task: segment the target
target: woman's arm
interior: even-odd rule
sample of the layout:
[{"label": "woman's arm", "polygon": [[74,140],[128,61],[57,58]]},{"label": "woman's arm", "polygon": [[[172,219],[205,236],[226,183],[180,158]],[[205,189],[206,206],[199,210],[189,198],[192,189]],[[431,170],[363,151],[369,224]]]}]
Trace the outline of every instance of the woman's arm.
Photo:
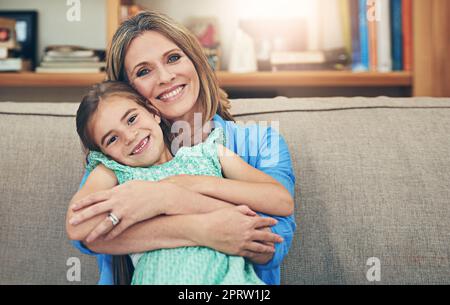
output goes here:
[{"label": "woman's arm", "polygon": [[[116,186],[111,189],[107,189],[107,185],[99,183],[98,175],[93,172],[89,177],[86,183],[72,201],[67,216],[67,225],[69,237],[74,240],[84,240],[89,243],[110,231],[109,238],[113,238],[132,225],[159,215],[171,215],[204,213],[231,206],[229,203],[199,194],[166,182],[136,181],[129,181],[121,185]],[[113,213],[120,219],[120,223],[113,228],[108,216],[109,212]]]},{"label": "woman's arm", "polygon": [[118,182],[114,173],[103,165],[101,163],[93,170],[87,179],[85,184],[80,188],[70,201],[69,208],[66,215],[66,232],[71,240],[82,240],[90,233],[89,228],[97,226],[104,220],[107,215],[101,215],[103,216],[90,219],[82,226],[76,226],[70,221],[74,214],[72,208],[73,204],[91,193],[109,189],[115,186]]},{"label": "woman's arm", "polygon": [[294,203],[293,199],[287,189],[270,176],[244,162],[239,156],[221,145],[219,145],[219,158],[224,175],[227,179],[211,176],[196,176],[182,175],[169,177],[164,180],[179,185],[193,191],[238,205],[247,205],[254,211],[277,216],[287,216],[293,214]]},{"label": "woman's arm", "polygon": [[185,246],[206,246],[231,255],[239,255],[244,256],[257,253],[267,256],[272,257],[274,249],[273,245],[266,245],[258,241],[270,243],[278,243],[283,240],[277,235],[261,229],[269,227],[276,223],[275,219],[250,216],[252,212],[244,206],[239,206],[217,210],[213,212],[201,214],[166,216],[159,216],[134,225],[112,240],[107,240],[100,238],[90,243],[83,242],[89,249],[97,253],[114,254],[114,255],[148,251],[165,248],[171,248]]}]

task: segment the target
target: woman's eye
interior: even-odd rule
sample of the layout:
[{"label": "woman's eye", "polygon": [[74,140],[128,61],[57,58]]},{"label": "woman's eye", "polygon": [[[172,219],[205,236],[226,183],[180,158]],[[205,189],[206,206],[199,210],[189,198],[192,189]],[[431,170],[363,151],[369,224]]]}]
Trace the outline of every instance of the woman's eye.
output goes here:
[{"label": "woman's eye", "polygon": [[128,124],[132,124],[136,119],[137,115],[135,115],[131,116],[128,120]]},{"label": "woman's eye", "polygon": [[113,143],[117,140],[117,136],[112,136],[107,142],[107,146]]},{"label": "woman's eye", "polygon": [[137,77],[141,77],[146,75],[151,72],[150,71],[150,70],[146,68],[139,70],[136,74]]},{"label": "woman's eye", "polygon": [[168,59],[168,62],[171,63],[178,61],[181,57],[179,54],[175,54],[171,55]]}]

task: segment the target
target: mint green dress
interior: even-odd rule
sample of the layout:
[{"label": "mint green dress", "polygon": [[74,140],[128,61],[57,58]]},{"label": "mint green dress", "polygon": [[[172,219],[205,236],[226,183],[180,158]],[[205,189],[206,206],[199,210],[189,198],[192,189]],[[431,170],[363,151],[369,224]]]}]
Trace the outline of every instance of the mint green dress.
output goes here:
[{"label": "mint green dress", "polygon": [[[257,277],[252,264],[242,257],[227,255],[210,248],[195,246],[156,250],[143,253],[130,254],[135,268],[132,281],[132,285],[145,284],[200,284],[204,285],[213,284],[237,285],[242,284],[253,284],[260,285],[265,284]],[[224,144],[225,140],[223,129],[217,127],[204,142],[192,147],[181,147],[173,159],[166,163],[145,168],[126,166],[110,159],[100,152],[92,151],[88,157],[89,162],[87,168],[91,170],[101,163],[114,172],[120,184],[130,180],[139,180],[158,181],[170,176],[183,174],[192,175],[204,175],[222,177],[221,167],[217,151],[217,144]]]}]

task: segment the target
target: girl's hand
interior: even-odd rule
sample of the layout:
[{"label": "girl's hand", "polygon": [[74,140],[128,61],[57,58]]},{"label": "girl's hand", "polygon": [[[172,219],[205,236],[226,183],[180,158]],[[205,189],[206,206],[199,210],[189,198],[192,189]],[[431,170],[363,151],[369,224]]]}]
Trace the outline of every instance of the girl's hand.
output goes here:
[{"label": "girl's hand", "polygon": [[75,213],[69,221],[72,225],[77,225],[97,215],[104,213],[113,213],[121,221],[114,227],[111,221],[107,216],[88,236],[86,242],[91,242],[109,232],[105,239],[108,240],[113,238],[120,234],[129,227],[141,221],[163,214],[164,194],[163,186],[155,182],[133,180],[114,187],[112,189],[91,194],[75,203],[71,207]]},{"label": "girl's hand", "polygon": [[206,246],[230,255],[236,255],[250,258],[262,253],[272,254],[275,250],[272,243],[279,243],[284,240],[278,235],[262,229],[275,225],[278,222],[272,218],[266,218],[260,217],[246,206],[238,206],[236,207],[226,208],[198,216],[203,216],[203,220],[199,225],[199,232],[195,235],[200,238],[196,242],[201,245]]}]

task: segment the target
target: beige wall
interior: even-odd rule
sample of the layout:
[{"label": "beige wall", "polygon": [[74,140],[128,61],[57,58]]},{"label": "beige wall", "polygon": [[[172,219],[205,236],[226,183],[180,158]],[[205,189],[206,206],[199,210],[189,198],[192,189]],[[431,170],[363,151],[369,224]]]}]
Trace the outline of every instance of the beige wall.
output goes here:
[{"label": "beige wall", "polygon": [[0,0],[0,10],[38,10],[38,42],[39,58],[41,58],[45,46],[52,44],[66,44],[79,45],[92,48],[106,48],[106,23],[105,0],[80,0],[81,6],[81,21],[69,22],[66,17],[66,13],[71,6],[67,6],[67,0]]}]

